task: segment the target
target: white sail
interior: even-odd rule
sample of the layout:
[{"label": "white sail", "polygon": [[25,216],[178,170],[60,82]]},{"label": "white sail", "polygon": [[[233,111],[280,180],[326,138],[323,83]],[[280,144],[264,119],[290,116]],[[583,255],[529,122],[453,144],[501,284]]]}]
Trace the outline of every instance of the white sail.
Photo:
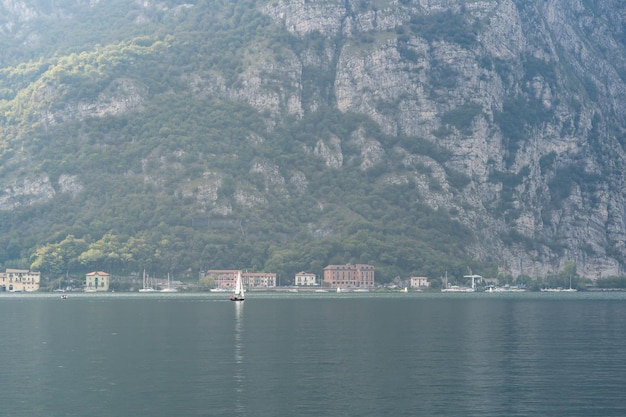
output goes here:
[{"label": "white sail", "polygon": [[241,272],[238,272],[238,273],[235,285],[235,289],[234,293],[231,297],[232,302],[233,301],[243,301],[245,297],[244,294],[244,289],[241,274]]}]

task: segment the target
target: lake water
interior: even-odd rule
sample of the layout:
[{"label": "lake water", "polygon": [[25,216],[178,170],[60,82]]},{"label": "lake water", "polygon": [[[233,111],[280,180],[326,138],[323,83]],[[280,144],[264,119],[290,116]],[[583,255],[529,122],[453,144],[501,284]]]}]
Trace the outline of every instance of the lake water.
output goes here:
[{"label": "lake water", "polygon": [[626,416],[626,293],[419,294],[249,294],[244,304],[226,301],[228,294],[186,295],[182,294],[72,295],[64,301],[57,295],[8,294],[0,296],[0,352],[0,415],[6,417],[89,416],[124,417],[247,416],[254,417],[337,416]]}]

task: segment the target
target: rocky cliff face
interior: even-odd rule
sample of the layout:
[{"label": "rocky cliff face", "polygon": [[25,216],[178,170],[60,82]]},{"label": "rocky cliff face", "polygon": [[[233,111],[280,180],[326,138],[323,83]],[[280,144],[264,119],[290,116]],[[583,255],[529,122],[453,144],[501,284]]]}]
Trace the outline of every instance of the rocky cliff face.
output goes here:
[{"label": "rocky cliff face", "polygon": [[[507,273],[534,275],[558,271],[566,260],[574,261],[580,274],[591,276],[626,273],[626,176],[623,171],[626,116],[626,4],[616,0],[491,0],[469,1],[431,0],[364,1],[348,0],[271,0],[257,3],[256,7],[276,25],[299,39],[318,39],[307,48],[269,53],[266,47],[251,48],[237,83],[229,83],[219,72],[186,73],[182,77],[196,95],[213,95],[246,102],[268,115],[270,129],[288,117],[298,117],[324,106],[369,116],[387,135],[417,137],[445,148],[452,156],[443,162],[399,146],[393,151],[402,154],[406,174],[387,177],[390,182],[413,181],[427,205],[447,210],[482,237],[470,249],[477,259],[497,261]],[[77,117],[98,117],[141,110],[147,92],[138,80],[118,79],[93,102],[68,103],[61,113],[40,115],[51,123]],[[341,148],[348,146],[360,148],[360,168],[365,170],[388,157],[389,151],[377,139],[356,130],[347,143],[334,136],[302,147],[304,154],[322,159],[327,169],[340,169],[347,160]],[[0,31],[25,41],[35,39],[18,30],[20,24],[36,17],[63,18],[70,10],[56,7],[44,11],[25,1],[0,1]],[[256,159],[249,171],[262,176],[267,192],[286,196],[289,183],[303,191],[308,179],[299,171],[286,177],[273,161]],[[55,191],[48,180],[36,177],[30,185],[16,183],[6,187],[0,203],[16,207],[19,195],[52,195]],[[219,175],[215,174],[200,198],[227,214],[231,204],[218,200]],[[233,198],[242,205],[262,204],[266,197],[239,188]],[[449,179],[450,170],[469,178],[469,184],[460,186]],[[175,11],[161,3],[140,2],[137,7]]]},{"label": "rocky cliff face", "polygon": [[[441,188],[433,192],[427,186],[419,189],[429,205],[453,209],[463,222],[483,237],[473,250],[478,258],[486,259],[494,250],[504,267],[515,275],[545,273],[559,268],[566,259],[575,261],[579,271],[586,275],[623,273],[624,250],[624,176],[620,168],[624,159],[623,138],[626,105],[624,25],[626,6],[616,1],[531,1],[504,0],[459,2],[446,0],[381,2],[365,7],[357,1],[280,1],[267,3],[262,10],[286,30],[299,37],[322,34],[334,48],[303,52],[298,62],[334,74],[332,105],[342,111],[368,114],[387,134],[418,136],[446,147],[454,156],[442,165],[462,171],[472,182],[457,195],[441,175]],[[332,166],[341,165],[341,143],[320,143],[315,150]],[[432,21],[458,25],[451,28],[432,28]],[[365,153],[373,153],[366,140],[358,140]],[[521,237],[528,244],[508,240],[507,236]],[[511,117],[520,117],[513,127],[507,124]],[[502,180],[503,176],[516,179],[513,184]],[[412,173],[420,185],[420,173]],[[537,244],[545,240],[558,244]]]}]

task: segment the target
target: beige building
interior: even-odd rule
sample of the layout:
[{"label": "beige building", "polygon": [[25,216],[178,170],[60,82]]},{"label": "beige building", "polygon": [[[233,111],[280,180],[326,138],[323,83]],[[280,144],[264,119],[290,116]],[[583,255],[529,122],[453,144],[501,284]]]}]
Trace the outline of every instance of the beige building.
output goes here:
[{"label": "beige building", "polygon": [[428,288],[430,284],[427,279],[427,277],[411,277],[410,280],[410,287],[413,288]]},{"label": "beige building", "polygon": [[242,276],[243,283],[246,288],[271,288],[276,287],[277,276],[276,273],[266,273],[262,272],[258,273],[244,272],[243,271]]},{"label": "beige building", "polygon": [[294,284],[297,286],[313,286],[318,285],[316,281],[316,275],[311,273],[301,272],[300,272],[295,275],[295,279]]},{"label": "beige building", "polygon": [[234,289],[235,284],[238,274],[241,273],[243,284],[245,288],[271,288],[276,287],[277,275],[274,273],[264,273],[246,272],[239,270],[208,270],[206,276],[213,278],[216,288],[225,289]]},{"label": "beige building", "polygon": [[93,272],[86,274],[85,291],[88,292],[105,292],[109,290],[110,275],[101,271]]},{"label": "beige building", "polygon": [[28,270],[12,269],[6,269],[5,273],[0,273],[0,290],[10,292],[29,292],[38,291],[40,286],[40,272],[33,272]]},{"label": "beige building", "polygon": [[323,280],[324,286],[333,288],[362,289],[372,289],[375,287],[374,280],[374,266],[365,264],[347,264],[345,265],[328,265],[323,269],[324,276]]}]

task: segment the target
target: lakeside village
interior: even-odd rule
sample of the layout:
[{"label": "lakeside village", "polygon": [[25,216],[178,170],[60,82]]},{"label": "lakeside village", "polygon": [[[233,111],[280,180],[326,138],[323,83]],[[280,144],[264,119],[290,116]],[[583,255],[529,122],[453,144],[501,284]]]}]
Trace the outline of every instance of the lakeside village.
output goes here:
[{"label": "lakeside village", "polygon": [[[43,291],[66,292],[191,292],[196,291],[229,292],[234,290],[239,274],[246,291],[272,291],[359,292],[382,291],[420,292],[429,290],[431,286],[427,277],[414,276],[396,283],[383,286],[375,284],[375,266],[364,264],[346,264],[344,265],[328,265],[323,270],[323,276],[321,280],[314,274],[305,272],[296,273],[292,285],[282,287],[277,280],[277,273],[253,272],[241,270],[209,270],[201,274],[197,283],[185,281],[170,280],[170,277],[158,279],[149,276],[144,272],[142,277],[137,274],[130,277],[113,277],[106,272],[98,271],[87,273],[84,280],[75,280],[65,281],[65,286],[55,286],[51,283],[44,288],[40,288],[41,280],[40,272],[18,269],[8,269],[0,273],[0,292],[17,293]],[[524,286],[497,286],[497,279],[488,279],[473,274],[464,276],[467,286],[449,285],[446,277],[441,288],[432,291],[451,292],[522,292],[527,290]],[[578,291],[571,285],[571,278],[569,285],[557,288],[542,288],[541,291]]]},{"label": "lakeside village", "polygon": [[[363,264],[330,265],[324,268],[324,275],[321,282],[315,274],[304,272],[297,273],[294,278],[294,286],[279,286],[277,273],[253,272],[238,270],[208,270],[200,276],[198,283],[194,283],[172,280],[169,276],[165,279],[158,279],[149,276],[144,273],[142,277],[117,278],[117,282],[113,283],[111,275],[101,271],[96,271],[86,274],[84,282],[76,283],[71,283],[67,286],[50,289],[59,292],[108,292],[112,291],[145,292],[158,292],[197,291],[208,290],[214,292],[225,292],[234,290],[237,278],[240,274],[244,286],[248,291],[279,290],[295,291],[301,290],[338,291],[372,291],[376,289],[374,277],[375,266]],[[41,279],[41,272],[17,269],[6,269],[5,273],[0,271],[0,291],[14,293],[40,291]],[[428,283],[425,277],[411,279],[416,288],[427,287]]]}]

